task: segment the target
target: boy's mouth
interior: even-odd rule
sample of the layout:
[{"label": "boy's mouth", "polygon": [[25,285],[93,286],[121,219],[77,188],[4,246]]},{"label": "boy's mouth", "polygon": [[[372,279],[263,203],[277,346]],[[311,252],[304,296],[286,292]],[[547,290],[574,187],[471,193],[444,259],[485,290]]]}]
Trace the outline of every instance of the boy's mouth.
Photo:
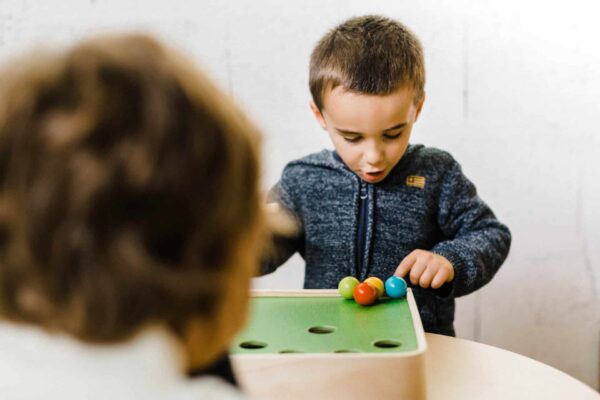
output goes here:
[{"label": "boy's mouth", "polygon": [[382,171],[363,172],[362,175],[363,179],[368,182],[376,182],[382,179],[385,171],[381,170]]}]

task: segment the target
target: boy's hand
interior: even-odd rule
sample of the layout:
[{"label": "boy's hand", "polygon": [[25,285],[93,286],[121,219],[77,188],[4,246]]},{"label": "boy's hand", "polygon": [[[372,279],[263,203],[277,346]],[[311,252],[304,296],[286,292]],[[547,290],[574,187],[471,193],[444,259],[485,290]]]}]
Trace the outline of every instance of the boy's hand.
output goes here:
[{"label": "boy's hand", "polygon": [[298,232],[298,227],[294,220],[287,214],[277,202],[265,203],[264,208],[269,229],[271,234],[286,237],[294,237]]},{"label": "boy's hand", "polygon": [[443,256],[427,251],[418,249],[413,251],[407,256],[402,261],[396,270],[394,274],[403,277],[410,272],[409,278],[411,283],[426,288],[430,287],[434,289],[440,288],[445,283],[454,280],[454,269],[451,263]]},{"label": "boy's hand", "polygon": [[275,214],[280,212],[281,210],[279,203],[275,202],[271,202],[273,203],[266,203],[264,206],[267,213]]}]

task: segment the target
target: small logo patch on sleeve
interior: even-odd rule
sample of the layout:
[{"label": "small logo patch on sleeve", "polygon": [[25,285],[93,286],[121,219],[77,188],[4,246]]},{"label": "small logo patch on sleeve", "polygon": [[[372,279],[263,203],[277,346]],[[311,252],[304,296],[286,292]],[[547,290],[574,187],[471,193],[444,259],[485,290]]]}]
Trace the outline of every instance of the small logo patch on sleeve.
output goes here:
[{"label": "small logo patch on sleeve", "polygon": [[424,189],[426,181],[425,177],[424,176],[420,176],[410,175],[412,176],[407,176],[406,181],[406,185],[412,187],[417,187],[421,189]]}]

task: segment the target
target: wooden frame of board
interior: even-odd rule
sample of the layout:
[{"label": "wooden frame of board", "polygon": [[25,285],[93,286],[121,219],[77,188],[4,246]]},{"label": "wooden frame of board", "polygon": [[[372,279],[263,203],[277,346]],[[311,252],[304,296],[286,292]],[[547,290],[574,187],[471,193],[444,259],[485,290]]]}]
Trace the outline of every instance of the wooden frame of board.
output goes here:
[{"label": "wooden frame of board", "polygon": [[[425,361],[426,342],[422,325],[413,295],[410,288],[407,293],[407,299],[417,339],[417,350],[400,353],[356,353],[334,354],[319,353],[287,354],[237,354],[231,355],[232,366],[243,389],[251,398],[262,399],[266,398],[281,399],[345,399],[403,399],[420,400],[426,398]],[[336,290],[308,290],[286,291],[254,290],[251,296],[339,296]]]}]

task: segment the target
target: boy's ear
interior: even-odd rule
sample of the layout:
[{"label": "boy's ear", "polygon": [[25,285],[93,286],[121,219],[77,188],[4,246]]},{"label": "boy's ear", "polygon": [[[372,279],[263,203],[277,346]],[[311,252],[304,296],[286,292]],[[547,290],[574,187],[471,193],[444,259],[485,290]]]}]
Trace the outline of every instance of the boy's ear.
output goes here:
[{"label": "boy's ear", "polygon": [[415,122],[417,121],[423,107],[425,100],[425,98],[426,96],[424,92],[423,95],[418,104],[417,105],[417,109],[416,113]]},{"label": "boy's ear", "polygon": [[325,131],[326,129],[326,123],[323,116],[321,112],[314,102],[310,100],[310,106],[311,110],[318,122]]}]

